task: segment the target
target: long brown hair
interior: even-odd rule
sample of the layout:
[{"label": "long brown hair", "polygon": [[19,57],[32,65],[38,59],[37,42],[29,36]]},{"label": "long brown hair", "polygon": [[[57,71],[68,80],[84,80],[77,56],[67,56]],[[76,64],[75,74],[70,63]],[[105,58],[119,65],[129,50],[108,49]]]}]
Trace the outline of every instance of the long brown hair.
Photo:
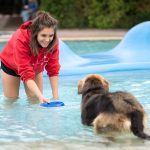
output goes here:
[{"label": "long brown hair", "polygon": [[39,44],[37,40],[37,36],[39,32],[45,28],[46,27],[55,29],[54,30],[54,35],[53,39],[50,43],[47,48],[47,53],[51,52],[56,42],[56,30],[58,22],[55,18],[54,18],[47,12],[43,11],[39,11],[38,13],[37,11],[36,17],[32,20],[32,24],[30,25],[31,37],[30,45],[32,53],[35,55],[39,54],[38,53]]}]

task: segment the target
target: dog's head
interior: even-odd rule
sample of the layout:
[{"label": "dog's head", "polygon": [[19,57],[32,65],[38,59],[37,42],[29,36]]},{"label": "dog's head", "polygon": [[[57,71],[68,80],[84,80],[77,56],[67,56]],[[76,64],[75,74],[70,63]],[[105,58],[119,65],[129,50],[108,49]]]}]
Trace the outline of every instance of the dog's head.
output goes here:
[{"label": "dog's head", "polygon": [[82,94],[84,92],[89,91],[87,90],[97,89],[101,90],[101,92],[105,93],[109,91],[109,84],[107,80],[103,77],[101,75],[95,74],[91,74],[89,75],[88,75],[83,79],[78,82],[78,94]]}]

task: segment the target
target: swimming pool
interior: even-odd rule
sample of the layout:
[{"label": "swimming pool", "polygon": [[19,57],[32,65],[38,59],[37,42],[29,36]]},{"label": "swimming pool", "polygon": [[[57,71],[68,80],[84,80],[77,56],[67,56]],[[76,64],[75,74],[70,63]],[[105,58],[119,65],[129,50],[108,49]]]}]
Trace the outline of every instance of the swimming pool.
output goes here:
[{"label": "swimming pool", "polygon": [[[80,114],[80,104],[81,96],[77,94],[77,82],[86,74],[76,74],[74,75],[60,76],[59,81],[59,88],[60,98],[66,105],[65,107],[57,108],[41,108],[38,103],[34,101],[30,101],[26,98],[24,90],[23,85],[21,85],[20,94],[20,98],[15,102],[11,102],[4,99],[2,94],[0,96],[0,137],[1,149],[15,149],[19,147],[19,149],[48,149],[65,150],[84,149],[89,150],[108,149],[112,150],[127,149],[148,149],[150,142],[148,141],[144,141],[136,137],[131,134],[117,134],[114,138],[108,137],[104,135],[97,135],[93,132],[93,128],[81,125]],[[106,72],[100,73],[107,78],[110,83],[110,91],[123,90],[131,92],[136,96],[144,107],[147,113],[150,114],[150,106],[149,102],[150,92],[149,88],[150,86],[150,70],[146,69],[140,70],[126,70]],[[66,43],[75,51],[78,46],[77,52],[79,56],[80,55],[84,58],[89,58],[89,56],[93,57],[98,56],[97,53],[101,56],[100,53],[106,52],[114,47],[119,41],[95,41],[98,48],[99,49],[93,48],[93,42],[83,41],[85,43],[75,41],[70,43],[67,41]],[[48,89],[50,88],[47,82],[48,78],[44,76],[44,95],[47,97],[52,97]],[[108,59],[104,58],[103,62],[107,63]],[[76,48],[74,50],[73,47],[74,47],[77,42]],[[0,87],[0,93],[2,93],[2,88]],[[150,129],[150,122],[147,123]],[[91,49],[87,49],[86,47],[90,47],[91,45]],[[86,45],[85,47],[81,45]],[[1,79],[0,84],[1,85]]]}]

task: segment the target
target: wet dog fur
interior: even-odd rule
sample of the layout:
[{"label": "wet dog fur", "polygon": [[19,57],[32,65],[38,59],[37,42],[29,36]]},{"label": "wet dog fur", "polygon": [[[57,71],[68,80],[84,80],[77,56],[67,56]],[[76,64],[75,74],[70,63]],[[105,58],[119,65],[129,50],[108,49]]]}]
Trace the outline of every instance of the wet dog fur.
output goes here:
[{"label": "wet dog fur", "polygon": [[97,133],[104,133],[117,131],[118,132],[124,132],[129,131],[133,132],[134,135],[144,139],[150,139],[150,136],[145,133],[144,132],[145,129],[147,124],[147,115],[142,106],[138,101],[132,94],[125,92],[120,91],[114,92],[109,92],[109,84],[107,80],[103,77],[100,75],[96,74],[92,74],[87,76],[83,79],[79,81],[78,86],[78,94],[82,94],[81,111],[81,117],[82,123],[89,126],[93,125]]}]

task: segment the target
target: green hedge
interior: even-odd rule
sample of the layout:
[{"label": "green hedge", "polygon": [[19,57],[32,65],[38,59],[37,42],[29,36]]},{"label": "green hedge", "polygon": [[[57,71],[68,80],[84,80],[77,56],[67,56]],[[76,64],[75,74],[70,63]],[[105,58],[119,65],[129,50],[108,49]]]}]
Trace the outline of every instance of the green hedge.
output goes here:
[{"label": "green hedge", "polygon": [[148,0],[42,0],[41,3],[40,9],[43,10],[47,11],[59,20],[59,26],[62,28],[129,28],[133,26],[138,23],[145,21],[150,20],[150,1]]}]

